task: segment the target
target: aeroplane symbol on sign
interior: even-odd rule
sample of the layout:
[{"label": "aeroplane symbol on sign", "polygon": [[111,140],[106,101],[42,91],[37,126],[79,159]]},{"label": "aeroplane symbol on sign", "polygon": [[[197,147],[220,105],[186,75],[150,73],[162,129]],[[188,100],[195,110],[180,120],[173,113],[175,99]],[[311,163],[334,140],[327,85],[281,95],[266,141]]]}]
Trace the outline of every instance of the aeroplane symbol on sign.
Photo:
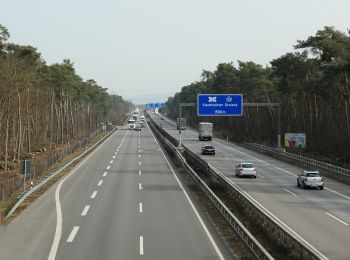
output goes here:
[{"label": "aeroplane symbol on sign", "polygon": [[208,100],[208,102],[217,102],[216,98],[218,97],[210,97],[209,95]]}]

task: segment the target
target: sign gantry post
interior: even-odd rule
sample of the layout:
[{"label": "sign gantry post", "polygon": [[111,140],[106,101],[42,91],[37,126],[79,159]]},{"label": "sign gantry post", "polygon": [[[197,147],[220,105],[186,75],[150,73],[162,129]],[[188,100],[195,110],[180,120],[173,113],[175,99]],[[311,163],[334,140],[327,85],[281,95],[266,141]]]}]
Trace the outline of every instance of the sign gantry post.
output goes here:
[{"label": "sign gantry post", "polygon": [[182,126],[181,125],[182,111],[182,107],[196,106],[196,104],[194,103],[179,103],[179,121],[178,119],[179,123],[179,142],[178,147],[181,147],[182,145],[182,135],[181,130]]}]

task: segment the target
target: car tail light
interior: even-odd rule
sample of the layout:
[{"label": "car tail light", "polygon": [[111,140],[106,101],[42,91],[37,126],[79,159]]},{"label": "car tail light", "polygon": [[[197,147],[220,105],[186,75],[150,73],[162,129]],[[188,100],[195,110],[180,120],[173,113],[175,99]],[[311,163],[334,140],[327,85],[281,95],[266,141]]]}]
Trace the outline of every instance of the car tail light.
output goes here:
[{"label": "car tail light", "polygon": [[256,168],[253,168],[253,171],[256,172]]},{"label": "car tail light", "polygon": [[304,182],[307,182],[307,177],[305,177]]},{"label": "car tail light", "polygon": [[243,168],[239,168],[240,171],[243,171]]}]

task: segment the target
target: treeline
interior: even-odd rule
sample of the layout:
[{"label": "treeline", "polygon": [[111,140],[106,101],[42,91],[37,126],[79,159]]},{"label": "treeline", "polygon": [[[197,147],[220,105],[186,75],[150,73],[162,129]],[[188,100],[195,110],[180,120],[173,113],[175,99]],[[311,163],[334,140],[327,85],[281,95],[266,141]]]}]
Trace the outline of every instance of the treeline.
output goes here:
[{"label": "treeline", "polygon": [[[283,132],[306,132],[308,150],[325,154],[338,153],[350,158],[350,87],[349,83],[350,65],[350,32],[344,33],[332,27],[325,27],[314,35],[300,41],[294,46],[295,51],[286,54],[271,61],[271,66],[264,66],[251,62],[238,61],[238,67],[231,63],[223,63],[218,65],[215,71],[203,71],[201,80],[184,87],[173,97],[168,98],[166,105],[167,113],[175,119],[178,115],[178,102],[196,102],[196,96],[200,93],[242,93],[244,97],[244,102],[280,102],[283,106]],[[216,133],[220,133],[236,141],[250,141],[275,143],[277,129],[276,112],[275,108],[261,108],[245,107],[243,117],[236,118],[232,117],[198,118],[194,108],[185,108],[183,113],[189,118],[190,123],[196,126],[199,120],[213,121]]]},{"label": "treeline", "polygon": [[121,123],[132,104],[123,100],[121,96],[109,95],[104,88],[100,86],[93,80],[84,81],[76,72],[72,62],[68,59],[56,64],[47,65],[36,48],[29,46],[23,46],[7,42],[10,35],[7,29],[0,25],[0,144],[0,158],[2,169],[8,169],[8,162],[22,159],[31,155],[32,151],[44,147],[48,149],[55,145],[63,144],[72,140],[81,138],[88,135],[100,127],[100,123],[108,120],[116,124]]}]

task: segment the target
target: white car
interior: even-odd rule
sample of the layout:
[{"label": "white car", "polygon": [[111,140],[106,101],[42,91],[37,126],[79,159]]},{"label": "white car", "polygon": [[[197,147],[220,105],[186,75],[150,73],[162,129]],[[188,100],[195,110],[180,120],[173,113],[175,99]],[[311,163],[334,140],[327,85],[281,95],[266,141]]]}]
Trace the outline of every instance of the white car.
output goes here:
[{"label": "white car", "polygon": [[320,188],[322,191],[324,187],[324,182],[323,177],[321,177],[319,172],[317,171],[303,171],[303,173],[297,176],[297,186],[302,188],[304,189],[310,187],[316,188]]},{"label": "white car", "polygon": [[235,170],[236,176],[240,178],[240,177],[247,176],[251,177],[256,178],[257,174],[256,168],[255,167],[252,163],[242,162],[235,166]]}]

